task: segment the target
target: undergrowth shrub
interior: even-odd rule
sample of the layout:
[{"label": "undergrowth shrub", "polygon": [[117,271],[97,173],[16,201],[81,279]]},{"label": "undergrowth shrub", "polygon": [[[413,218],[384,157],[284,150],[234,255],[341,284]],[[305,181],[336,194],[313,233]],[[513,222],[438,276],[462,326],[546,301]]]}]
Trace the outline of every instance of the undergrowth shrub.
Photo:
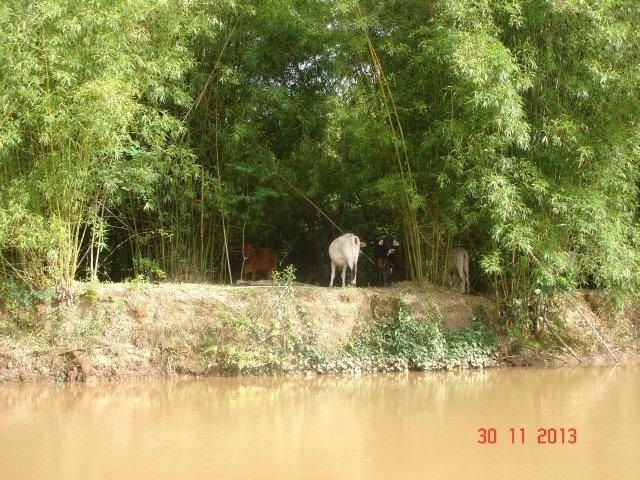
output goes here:
[{"label": "undergrowth shrub", "polygon": [[295,303],[295,266],[290,265],[281,271],[273,273],[272,278],[278,289],[274,290],[275,294],[265,302],[261,299],[256,302],[245,316],[227,311],[222,315],[223,319],[215,325],[213,330],[207,338],[202,353],[209,369],[231,374],[240,373],[276,373],[308,369],[325,361],[327,357],[317,347],[312,318]]},{"label": "undergrowth shrub", "polygon": [[480,367],[494,365],[497,354],[497,346],[494,336],[480,320],[475,317],[470,326],[454,332],[447,332],[435,318],[421,320],[415,319],[405,307],[401,305],[396,316],[378,315],[376,321],[359,334],[347,347],[346,352],[349,356],[365,360],[373,364],[375,369],[381,370],[388,369],[394,370],[413,369],[422,370],[449,369],[461,367]]},{"label": "undergrowth shrub", "polygon": [[284,288],[280,293],[275,295],[258,316],[243,316],[231,315],[217,324],[202,351],[209,368],[224,373],[276,373],[294,371],[323,373],[379,371],[428,370],[493,366],[496,362],[498,349],[493,334],[480,319],[474,318],[470,326],[454,332],[447,332],[435,316],[424,319],[415,319],[406,307],[400,306],[396,315],[374,315],[374,321],[355,332],[353,338],[341,351],[330,353],[319,347],[311,318],[294,306],[292,301],[293,289]]}]

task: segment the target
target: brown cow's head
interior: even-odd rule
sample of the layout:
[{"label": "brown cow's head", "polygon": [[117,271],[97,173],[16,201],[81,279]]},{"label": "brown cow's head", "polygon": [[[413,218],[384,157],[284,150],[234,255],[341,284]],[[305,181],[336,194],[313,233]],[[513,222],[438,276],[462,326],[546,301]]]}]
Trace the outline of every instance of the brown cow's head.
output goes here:
[{"label": "brown cow's head", "polygon": [[252,245],[247,243],[247,244],[244,245],[243,256],[243,257],[246,261],[252,253],[253,252],[253,248]]}]

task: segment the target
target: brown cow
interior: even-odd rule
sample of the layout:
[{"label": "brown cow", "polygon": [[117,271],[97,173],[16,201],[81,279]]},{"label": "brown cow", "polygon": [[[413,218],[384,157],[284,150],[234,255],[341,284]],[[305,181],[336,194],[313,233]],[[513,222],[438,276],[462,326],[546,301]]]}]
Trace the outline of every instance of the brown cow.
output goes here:
[{"label": "brown cow", "polygon": [[277,270],[279,262],[278,254],[270,248],[262,247],[255,248],[250,244],[245,244],[243,253],[244,263],[244,274],[251,274],[251,279],[255,281],[256,275],[263,275],[267,278],[269,278],[272,272]]}]

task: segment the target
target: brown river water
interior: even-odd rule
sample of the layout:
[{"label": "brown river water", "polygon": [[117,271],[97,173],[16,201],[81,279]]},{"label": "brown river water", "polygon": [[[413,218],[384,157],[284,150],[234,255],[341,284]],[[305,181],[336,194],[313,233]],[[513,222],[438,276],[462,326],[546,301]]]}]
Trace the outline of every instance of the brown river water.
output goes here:
[{"label": "brown river water", "polygon": [[612,367],[537,369],[517,368],[446,373],[423,373],[305,378],[233,378],[83,385],[0,384],[0,479],[159,479],[481,479],[640,479],[640,366]]}]

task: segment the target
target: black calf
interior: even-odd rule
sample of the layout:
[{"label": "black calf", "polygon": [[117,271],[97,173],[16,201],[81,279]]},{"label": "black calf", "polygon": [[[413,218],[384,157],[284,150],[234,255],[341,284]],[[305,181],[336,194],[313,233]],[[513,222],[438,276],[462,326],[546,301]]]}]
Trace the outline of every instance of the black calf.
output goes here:
[{"label": "black calf", "polygon": [[382,286],[387,286],[390,282],[393,267],[396,266],[396,256],[398,248],[400,244],[398,241],[387,235],[379,239],[375,244],[374,253],[376,266],[380,269],[380,278]]}]

